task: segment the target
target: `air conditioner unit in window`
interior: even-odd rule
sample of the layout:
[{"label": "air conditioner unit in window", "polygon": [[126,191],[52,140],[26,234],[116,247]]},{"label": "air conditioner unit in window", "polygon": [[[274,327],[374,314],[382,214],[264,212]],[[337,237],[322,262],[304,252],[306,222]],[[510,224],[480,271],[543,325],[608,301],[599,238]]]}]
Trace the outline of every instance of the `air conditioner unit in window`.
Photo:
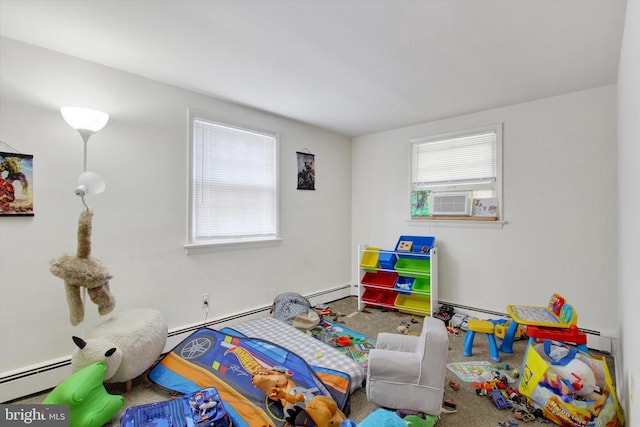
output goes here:
[{"label": "air conditioner unit in window", "polygon": [[471,216],[472,192],[448,192],[444,193],[432,192],[430,195],[430,214],[434,216],[440,215],[463,216]]}]

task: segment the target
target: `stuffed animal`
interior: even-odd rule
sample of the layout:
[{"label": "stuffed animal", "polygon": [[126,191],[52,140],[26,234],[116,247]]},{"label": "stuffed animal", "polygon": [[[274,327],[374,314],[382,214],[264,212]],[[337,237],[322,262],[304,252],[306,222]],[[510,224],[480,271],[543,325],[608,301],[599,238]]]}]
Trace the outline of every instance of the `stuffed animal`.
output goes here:
[{"label": "stuffed animal", "polygon": [[312,390],[297,387],[290,372],[285,369],[276,368],[257,372],[252,375],[252,383],[257,389],[261,390],[272,400],[281,402],[289,426],[305,426],[314,425],[318,427],[336,427],[347,418],[338,407],[336,402],[330,397],[319,395],[314,395]]},{"label": "stuffed animal", "polygon": [[292,373],[283,368],[274,368],[257,371],[253,374],[251,380],[254,386],[265,393],[270,400],[276,401],[280,401],[284,410],[285,410],[294,403],[305,401],[304,396],[300,393],[296,393],[296,385],[292,377]]},{"label": "stuffed animal", "polygon": [[331,397],[320,395],[316,395],[311,400],[300,403],[296,403],[293,407],[288,410],[286,419],[289,426],[307,426],[314,425],[317,427],[339,427],[341,423],[347,419],[345,415],[337,406],[336,402]]},{"label": "stuffed animal", "polygon": [[402,321],[399,326],[396,328],[397,332],[405,335],[409,334],[410,330],[410,325],[408,322]]},{"label": "stuffed animal", "polygon": [[75,326],[82,322],[84,318],[84,308],[81,293],[81,287],[87,288],[91,301],[98,305],[98,311],[100,315],[105,315],[111,312],[115,306],[115,297],[110,293],[109,281],[112,277],[105,265],[91,256],[91,235],[93,211],[88,208],[80,214],[78,224],[78,242],[76,255],[70,254],[65,254],[50,260],[50,270],[53,275],[64,280],[67,302],[69,307],[71,324]]},{"label": "stuffed animal", "polygon": [[[168,327],[166,319],[160,311],[149,308],[138,308],[114,313],[111,318],[88,331],[86,340],[79,337],[72,337],[78,348],[72,353],[72,371],[76,372],[81,369],[96,362],[103,362],[106,366],[104,381],[108,383],[126,382],[140,375],[154,363],[163,351],[167,338]],[[127,382],[127,390],[132,385]]]}]

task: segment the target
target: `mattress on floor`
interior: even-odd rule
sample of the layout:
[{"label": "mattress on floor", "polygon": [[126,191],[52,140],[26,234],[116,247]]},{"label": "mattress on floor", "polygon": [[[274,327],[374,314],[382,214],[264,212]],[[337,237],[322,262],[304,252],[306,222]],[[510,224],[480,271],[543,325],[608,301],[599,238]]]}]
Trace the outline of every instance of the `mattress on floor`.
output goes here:
[{"label": "mattress on floor", "polygon": [[348,414],[351,379],[346,373],[324,367],[312,366],[301,357],[288,349],[272,342],[255,337],[245,336],[236,331],[226,332],[205,328],[201,328],[187,337],[170,352],[165,355],[149,372],[148,377],[154,383],[169,390],[184,394],[194,393],[204,388],[215,388],[235,427],[254,427],[259,426],[284,427],[287,411],[282,400],[271,400],[263,390],[259,389],[253,384],[253,376],[259,373],[283,371],[297,389],[296,393],[327,396],[333,398],[339,408]]},{"label": "mattress on floor", "polygon": [[274,318],[268,317],[266,318],[254,319],[230,325],[227,329],[236,331],[245,336],[258,338],[272,342],[296,354],[305,360],[309,365],[323,367],[348,374],[351,379],[351,393],[361,387],[365,378],[365,371],[356,361],[326,343],[322,342],[284,322]]}]

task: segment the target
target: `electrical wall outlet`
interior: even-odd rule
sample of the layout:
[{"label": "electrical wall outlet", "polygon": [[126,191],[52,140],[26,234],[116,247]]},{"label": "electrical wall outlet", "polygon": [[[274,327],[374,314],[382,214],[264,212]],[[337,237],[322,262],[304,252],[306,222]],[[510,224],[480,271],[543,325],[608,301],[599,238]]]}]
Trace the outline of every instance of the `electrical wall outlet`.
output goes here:
[{"label": "electrical wall outlet", "polygon": [[202,294],[201,297],[201,308],[204,310],[208,309],[209,303],[209,294]]}]

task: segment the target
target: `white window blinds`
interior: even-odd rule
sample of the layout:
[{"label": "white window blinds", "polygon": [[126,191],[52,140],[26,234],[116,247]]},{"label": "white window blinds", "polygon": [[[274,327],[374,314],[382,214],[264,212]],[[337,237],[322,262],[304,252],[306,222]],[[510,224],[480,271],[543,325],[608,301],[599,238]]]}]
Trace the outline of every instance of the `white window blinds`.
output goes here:
[{"label": "white window blinds", "polygon": [[415,189],[429,186],[447,184],[461,184],[496,180],[497,172],[496,140],[497,140],[496,132],[492,131],[470,135],[425,141],[418,141],[413,143],[413,154],[412,181]]},{"label": "white window blinds", "polygon": [[195,118],[193,125],[192,242],[228,240],[243,240],[275,238],[277,234],[277,211],[276,136],[233,127]]}]

